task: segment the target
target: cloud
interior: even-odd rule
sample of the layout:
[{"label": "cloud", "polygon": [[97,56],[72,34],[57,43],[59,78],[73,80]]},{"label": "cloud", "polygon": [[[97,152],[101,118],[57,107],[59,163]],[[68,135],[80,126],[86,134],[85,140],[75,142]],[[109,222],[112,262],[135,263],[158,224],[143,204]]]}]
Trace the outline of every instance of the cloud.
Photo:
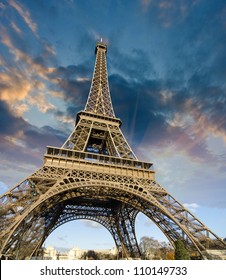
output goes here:
[{"label": "cloud", "polygon": [[58,236],[57,239],[61,241],[66,241],[68,238],[68,236],[66,235],[62,236]]},{"label": "cloud", "polygon": [[[39,47],[37,50],[38,55],[34,56],[24,43],[26,39],[26,34],[16,40],[15,34],[21,36],[20,28],[12,20],[8,29],[1,27],[0,32],[2,45],[6,48],[8,55],[1,59],[0,85],[0,120],[1,118],[0,131],[1,163],[3,173],[1,179],[10,185],[15,184],[16,178],[22,179],[34,171],[41,166],[46,145],[61,146],[68,135],[65,134],[66,129],[65,124],[70,124],[74,121],[75,115],[78,110],[84,103],[87,96],[90,84],[91,74],[85,66],[54,67],[56,61],[54,48],[44,40],[39,38],[35,39]],[[33,108],[36,107],[40,113],[48,113],[53,115],[61,122],[60,129],[54,128],[49,125],[45,125],[40,127],[32,124],[23,116]],[[66,111],[64,112],[53,103],[58,99],[65,102],[66,106]],[[12,6],[16,2],[11,1]],[[39,115],[41,120],[44,117]],[[19,7],[15,6],[19,12]]]},{"label": "cloud", "polygon": [[12,21],[11,24],[12,29],[19,35],[21,36],[23,33],[23,31],[18,27],[16,23]]},{"label": "cloud", "polygon": [[14,116],[10,111],[8,106],[5,102],[0,100],[0,117],[1,121],[0,130],[0,135],[17,135],[18,130],[19,131],[23,131],[26,126],[28,126],[28,124],[23,118]]},{"label": "cloud", "polygon": [[86,226],[90,228],[99,229],[97,228],[102,228],[104,227],[100,224],[96,222],[88,220],[85,220],[81,222]]},{"label": "cloud", "polygon": [[27,98],[28,101],[30,105],[37,106],[38,110],[43,113],[49,112],[50,111],[54,111],[56,108],[56,106],[49,102],[47,102],[45,96],[43,92],[33,95],[29,95]]},{"label": "cloud", "polygon": [[16,1],[12,0],[9,0],[9,4],[14,8],[23,19],[26,23],[28,26],[36,36],[38,36],[37,29],[37,25],[32,19],[30,13],[21,3],[19,5]]},{"label": "cloud", "polygon": [[9,186],[11,187],[26,177],[31,174],[41,166],[43,162],[43,158],[44,150],[27,148],[25,143],[16,137],[10,136],[0,135],[0,139],[1,161],[1,180]]},{"label": "cloud", "polygon": [[76,107],[77,102],[81,106],[82,103],[85,103],[89,90],[91,82],[91,70],[84,65],[70,65],[66,67],[61,66],[52,70],[48,75],[48,78],[52,83],[51,89],[55,92],[55,90],[61,92],[63,97],[66,102],[72,102]]},{"label": "cloud", "polygon": [[22,140],[26,141],[26,147],[43,151],[47,145],[56,146],[61,146],[66,139],[66,137],[65,133],[57,129],[55,129],[49,126],[44,126],[40,128],[33,126],[28,127],[23,133]]},{"label": "cloud", "polygon": [[1,91],[0,96],[1,100],[12,102],[16,100],[23,100],[28,95],[32,88],[32,85],[29,80],[25,79],[24,81],[24,76],[20,73],[15,70],[11,70],[10,73],[0,73],[0,83]]},{"label": "cloud", "polygon": [[173,0],[175,1],[169,0],[140,0],[141,2],[142,11],[145,13],[151,13],[149,14],[164,27],[169,28],[176,24],[183,22],[187,16],[188,16],[192,9],[196,6],[199,1],[195,0],[187,1]]},{"label": "cloud", "polygon": [[[0,73],[0,99],[6,101],[16,112],[16,108],[18,108],[18,115],[28,111],[29,109],[28,104],[37,107],[40,112],[46,112],[54,110],[55,106],[51,102],[47,101],[47,94],[51,95],[51,90],[48,89],[48,84],[49,80],[48,75],[55,70],[54,69],[46,66],[45,63],[54,56],[54,50],[47,44],[42,43],[42,53],[40,53],[39,57],[34,58],[14,45],[13,41],[6,30],[2,29],[0,32],[2,42],[8,49],[8,50],[12,55],[15,63],[12,65],[7,62],[9,61],[2,61],[2,68],[5,70]],[[55,95],[54,91],[53,95]]]},{"label": "cloud", "polygon": [[[211,94],[211,85],[206,89],[205,96],[198,92],[189,91],[189,89],[184,90],[184,88],[179,89],[166,81],[164,84],[159,80],[152,81],[142,79],[142,83],[137,81],[130,81],[130,82],[118,75],[111,75],[110,81],[113,103],[115,106],[115,113],[119,112],[119,117],[124,121],[122,127],[129,138],[129,142],[138,148],[143,147],[149,150],[158,149],[161,151],[163,146],[165,150],[171,151],[172,155],[176,151],[187,155],[193,160],[208,162],[216,159],[215,155],[209,150],[206,141],[209,134],[217,134],[224,138],[226,131],[222,126],[225,122],[224,118],[225,110],[217,110],[219,97],[224,95],[223,89],[219,88],[219,95],[210,102],[208,101]],[[209,115],[210,110],[213,112]]]},{"label": "cloud", "polygon": [[56,118],[64,123],[70,123],[74,122],[75,116],[77,112],[84,109],[90,88],[91,82],[91,75],[92,73],[89,68],[83,65],[70,65],[66,67],[59,66],[61,67],[56,68],[50,73],[48,74],[48,78],[51,83],[50,87],[51,95],[56,96],[61,99],[65,102],[66,107],[65,111],[58,109],[54,110],[54,114]]},{"label": "cloud", "polygon": [[141,78],[143,79],[151,76],[154,77],[156,73],[153,65],[149,58],[148,54],[144,51],[141,49],[132,49],[132,51],[128,54],[123,53],[118,50],[118,48],[113,46],[111,50],[111,55],[109,58],[109,62],[112,73],[116,73],[127,79],[128,81],[132,80],[136,80]]},{"label": "cloud", "polygon": [[[137,65],[136,60],[132,60],[126,59],[133,57],[133,54],[125,56],[119,52],[113,60],[117,60],[118,57],[122,58],[122,70],[118,61],[111,61],[111,75],[109,79],[113,102],[116,111],[124,122],[122,127],[136,147],[139,147],[139,143],[149,149],[165,147],[173,152],[178,151],[186,154],[194,159],[207,162],[211,160],[219,160],[208,148],[207,139],[210,135],[226,139],[226,105],[224,81],[219,80],[220,76],[214,74],[218,72],[212,70],[222,68],[219,62],[219,57],[209,62],[210,56],[206,56],[206,46],[203,46],[204,53],[197,52],[200,48],[192,49],[195,55],[193,68],[187,67],[188,62],[183,51],[188,49],[186,47],[178,49],[180,64],[176,63],[170,66],[171,68],[166,70],[167,74],[159,75],[157,68],[153,66],[153,61],[147,59],[146,55],[140,55],[138,60],[141,65],[148,61],[147,67],[147,71],[137,71],[134,76],[137,79],[130,79],[133,75],[133,68]],[[221,50],[221,40],[215,46],[221,51],[217,52],[223,61],[226,54],[225,50]],[[125,67],[125,74],[121,74]],[[127,69],[124,64],[129,65]],[[193,64],[193,56],[191,60]]]},{"label": "cloud", "polygon": [[10,109],[6,102],[0,100],[0,117],[1,121],[0,128],[0,139],[1,161],[1,168],[4,173],[1,178],[4,182],[11,184],[16,182],[12,182],[15,176],[18,176],[18,172],[24,175],[27,175],[36,169],[41,166],[43,155],[45,151],[45,147],[48,145],[57,146],[61,146],[66,139],[67,135],[62,131],[49,126],[44,126],[40,128],[31,124],[23,119],[23,117],[15,115]]},{"label": "cloud", "polygon": [[193,212],[196,212],[197,208],[201,207],[196,203],[184,203],[183,206]]}]

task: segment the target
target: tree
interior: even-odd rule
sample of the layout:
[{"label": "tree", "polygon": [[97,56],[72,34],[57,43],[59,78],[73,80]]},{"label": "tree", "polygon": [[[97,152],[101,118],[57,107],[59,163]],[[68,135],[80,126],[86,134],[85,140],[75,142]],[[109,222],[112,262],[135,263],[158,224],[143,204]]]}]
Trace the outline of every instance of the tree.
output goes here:
[{"label": "tree", "polygon": [[182,240],[179,240],[175,241],[175,260],[189,260],[190,258],[190,256],[187,250],[184,245],[183,241]]},{"label": "tree", "polygon": [[145,236],[141,238],[139,246],[142,256],[143,259],[166,259],[170,256],[167,255],[171,252],[173,252],[173,249],[171,245],[165,242],[160,242],[152,237],[149,237]]},{"label": "tree", "polygon": [[83,254],[82,259],[94,260],[98,260],[99,258],[98,259],[98,255],[95,251],[91,250],[89,250]]},{"label": "tree", "polygon": [[174,250],[171,249],[171,250],[167,252],[165,256],[165,260],[174,260],[175,256],[174,255]]},{"label": "tree", "polygon": [[159,242],[153,238],[145,236],[141,238],[139,246],[142,256],[142,258],[147,259],[153,258],[156,252],[159,247]]},{"label": "tree", "polygon": [[159,248],[161,259],[168,260],[173,260],[174,258],[174,249],[170,243],[162,242],[160,244],[161,247]]}]

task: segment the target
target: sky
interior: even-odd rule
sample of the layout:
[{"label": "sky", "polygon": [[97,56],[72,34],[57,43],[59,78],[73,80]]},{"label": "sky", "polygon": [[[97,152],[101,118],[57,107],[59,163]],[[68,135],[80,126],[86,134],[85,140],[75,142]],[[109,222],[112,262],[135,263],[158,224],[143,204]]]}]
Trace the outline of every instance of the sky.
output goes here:
[{"label": "sky", "polygon": [[[2,194],[42,166],[46,146],[61,146],[73,129],[77,112],[83,110],[88,96],[95,60],[95,44],[101,37],[108,46],[107,58],[109,81],[112,101],[116,116],[122,120],[122,130],[132,149],[140,160],[153,162],[157,181],[173,196],[182,203],[214,232],[221,237],[226,237],[226,46],[226,2],[222,0],[85,0],[40,0],[36,1],[22,0],[0,0],[0,193]],[[64,248],[79,247],[83,249],[112,248],[114,244],[112,237],[102,226],[86,220],[71,222],[60,227],[49,236],[44,244]],[[144,236],[151,236],[161,241],[165,238],[144,215],[139,214],[136,221],[137,240]]]}]

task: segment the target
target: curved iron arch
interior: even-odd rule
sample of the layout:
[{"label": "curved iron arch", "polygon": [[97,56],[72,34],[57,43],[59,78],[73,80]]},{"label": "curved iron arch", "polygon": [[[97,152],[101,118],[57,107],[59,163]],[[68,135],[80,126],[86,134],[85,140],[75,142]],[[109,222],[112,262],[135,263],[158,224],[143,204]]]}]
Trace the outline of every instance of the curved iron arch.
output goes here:
[{"label": "curved iron arch", "polygon": [[[14,229],[14,233],[18,230],[19,226],[23,221],[31,219],[29,216],[33,210],[36,214],[32,212],[32,216],[37,217],[37,210],[42,208],[42,206],[45,206],[45,202],[50,202],[49,208],[66,199],[69,199],[77,197],[89,197],[89,195],[96,198],[100,198],[102,197],[111,199],[112,197],[116,200],[129,205],[135,209],[143,213],[148,216],[151,220],[155,222],[172,243],[178,236],[178,231],[172,232],[170,236],[165,230],[163,224],[170,229],[173,227],[169,224],[170,220],[173,225],[178,227],[196,248],[201,254],[200,249],[186,230],[187,229],[182,228],[178,221],[168,212],[166,210],[154,197],[150,200],[150,195],[142,192],[142,188],[132,189],[128,186],[120,184],[106,182],[102,181],[96,182],[91,182],[84,181],[80,182],[74,182],[60,187],[57,185],[44,195],[46,196],[40,198],[34,205],[23,214],[21,219]],[[161,216],[161,224],[156,220],[160,217],[153,216],[153,213],[157,213],[167,218],[165,222]],[[115,198],[115,189],[117,189],[117,192],[120,197]],[[62,196],[62,194],[67,194],[67,197]],[[7,241],[12,237],[12,233]],[[104,187],[99,188],[101,184]],[[50,201],[54,198],[54,201]],[[95,191],[98,189],[98,192]]]}]

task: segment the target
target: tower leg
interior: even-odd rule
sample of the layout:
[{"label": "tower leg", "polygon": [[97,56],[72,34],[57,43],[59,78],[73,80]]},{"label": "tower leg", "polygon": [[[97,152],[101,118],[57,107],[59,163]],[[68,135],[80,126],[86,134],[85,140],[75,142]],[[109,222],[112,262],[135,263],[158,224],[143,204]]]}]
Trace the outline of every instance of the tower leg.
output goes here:
[{"label": "tower leg", "polygon": [[140,258],[141,254],[139,248],[136,238],[135,233],[135,219],[138,212],[138,211],[131,207],[125,204],[122,204],[119,209],[117,215],[117,229],[119,238],[120,238],[122,250],[122,257],[125,258]]}]

